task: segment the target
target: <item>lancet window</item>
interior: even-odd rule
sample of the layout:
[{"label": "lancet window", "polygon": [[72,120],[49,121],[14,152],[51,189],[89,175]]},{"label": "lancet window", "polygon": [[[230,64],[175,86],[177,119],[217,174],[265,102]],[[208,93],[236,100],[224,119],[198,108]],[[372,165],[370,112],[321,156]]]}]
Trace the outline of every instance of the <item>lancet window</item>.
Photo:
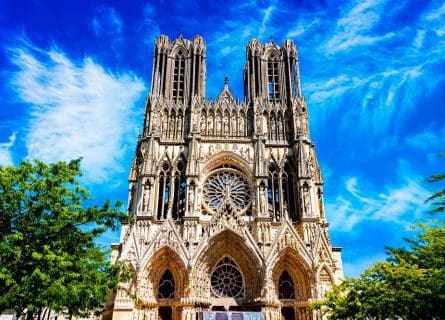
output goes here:
[{"label": "lancet window", "polygon": [[287,271],[283,271],[279,279],[278,287],[279,295],[279,299],[295,299],[295,290],[293,281],[291,277]]},{"label": "lancet window", "polygon": [[297,84],[297,77],[296,64],[294,59],[292,57],[290,62],[291,74],[291,78],[292,96],[295,97],[296,97],[298,93]]},{"label": "lancet window", "polygon": [[158,298],[161,299],[171,299],[175,298],[175,281],[173,276],[170,270],[166,270],[162,276],[159,282],[158,291]]},{"label": "lancet window", "polygon": [[283,198],[284,214],[287,214],[290,219],[294,222],[296,222],[298,218],[296,213],[295,202],[294,181],[293,183],[294,172],[291,165],[291,161],[287,161],[285,166],[283,176],[282,174]]},{"label": "lancet window", "polygon": [[244,294],[244,284],[243,277],[236,264],[233,260],[226,256],[218,262],[212,274],[211,279],[211,289],[214,296],[224,298],[233,298],[242,297]]},{"label": "lancet window", "polygon": [[268,93],[269,101],[279,101],[280,99],[279,85],[278,64],[279,66],[278,61],[274,60],[274,56],[271,56],[269,61],[267,62],[267,66],[268,88]]},{"label": "lancet window", "polygon": [[160,220],[166,219],[168,214],[169,202],[171,194],[171,168],[168,163],[164,163],[161,167],[160,174],[159,173],[158,194],[157,219]]},{"label": "lancet window", "polygon": [[293,170],[290,162],[288,161],[284,167],[284,171],[274,164],[269,167],[268,182],[268,207],[269,215],[276,221],[282,220],[284,217],[288,218],[294,222],[296,222],[298,218],[296,214],[295,205],[293,175]]},{"label": "lancet window", "polygon": [[177,54],[174,61],[173,84],[173,98],[178,102],[183,102],[184,100],[184,85],[185,81],[184,77],[185,69],[185,59],[183,55],[183,53],[180,49]]},{"label": "lancet window", "polygon": [[181,159],[177,164],[174,169],[167,163],[164,163],[161,167],[159,175],[158,192],[158,207],[157,216],[158,220],[163,220],[170,217],[176,220],[182,218],[185,212],[186,187],[185,168],[185,161]]},{"label": "lancet window", "polygon": [[280,182],[280,175],[278,167],[272,164],[269,169],[268,182],[268,207],[269,213],[273,218],[275,220],[280,220]]},{"label": "lancet window", "polygon": [[185,164],[182,160],[178,162],[174,176],[174,192],[173,205],[172,216],[174,220],[179,219],[183,217],[185,212],[186,187],[185,168]]}]

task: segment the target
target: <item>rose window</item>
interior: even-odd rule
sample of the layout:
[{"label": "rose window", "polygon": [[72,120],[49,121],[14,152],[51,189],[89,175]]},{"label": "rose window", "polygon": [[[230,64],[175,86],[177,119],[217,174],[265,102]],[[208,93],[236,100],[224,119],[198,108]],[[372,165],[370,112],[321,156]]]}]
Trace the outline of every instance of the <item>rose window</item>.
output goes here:
[{"label": "rose window", "polygon": [[250,189],[247,180],[238,170],[230,168],[223,168],[214,172],[205,180],[203,191],[203,202],[204,206],[208,211],[213,212],[219,209],[224,202],[230,202],[234,208],[241,212],[245,211],[248,207],[250,203]]},{"label": "rose window", "polygon": [[213,294],[218,297],[225,298],[232,297],[230,298],[242,297],[244,288],[242,275],[237,266],[229,257],[224,257],[217,265],[211,276],[211,286]]}]

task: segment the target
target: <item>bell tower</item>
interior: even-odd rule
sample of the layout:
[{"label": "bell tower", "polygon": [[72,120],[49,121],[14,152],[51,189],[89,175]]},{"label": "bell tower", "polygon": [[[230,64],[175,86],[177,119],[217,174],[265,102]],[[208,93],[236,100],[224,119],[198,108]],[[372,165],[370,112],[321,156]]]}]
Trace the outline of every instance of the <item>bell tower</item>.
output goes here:
[{"label": "bell tower", "polygon": [[193,96],[205,97],[205,78],[206,74],[205,57],[206,53],[204,39],[200,36],[195,36],[192,41],[186,40],[181,36],[177,39],[171,42],[166,35],[162,35],[156,40],[153,67],[151,95],[172,99],[176,103],[185,103],[189,102]]},{"label": "bell tower", "polygon": [[280,48],[271,38],[269,43],[262,45],[258,40],[254,39],[249,42],[247,46],[247,61],[244,73],[245,87],[245,95],[250,103],[256,100],[267,101],[274,103],[290,103],[294,97],[301,97],[298,68],[298,57],[296,47],[292,40],[286,40]]},{"label": "bell tower", "polygon": [[195,36],[191,41],[180,37],[173,41],[161,34],[155,45],[151,91],[146,100],[143,132],[138,141],[129,177],[128,215],[133,217],[132,222],[123,225],[119,244],[113,245],[113,259],[127,262],[135,271],[134,280],[120,285],[107,316],[115,320],[131,319],[194,320],[232,317],[271,320],[314,320],[322,317],[309,309],[310,302],[323,296],[326,290],[343,277],[341,250],[332,246],[324,210],[322,173],[317,161],[314,145],[310,138],[306,102],[301,93],[297,49],[292,40],[285,40],[280,48],[272,39],[265,45],[254,39],[248,43],[244,73],[245,98],[240,101],[233,94],[226,78],[217,99],[210,101],[205,98],[206,52],[203,37]]}]

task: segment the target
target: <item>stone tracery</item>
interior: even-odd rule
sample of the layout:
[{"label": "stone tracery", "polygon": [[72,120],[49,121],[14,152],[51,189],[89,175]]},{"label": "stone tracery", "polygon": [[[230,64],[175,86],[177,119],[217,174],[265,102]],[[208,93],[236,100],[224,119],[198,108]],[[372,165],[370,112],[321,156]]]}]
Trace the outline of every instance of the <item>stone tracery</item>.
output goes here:
[{"label": "stone tracery", "polygon": [[222,168],[224,169],[219,169],[212,173],[206,180],[203,187],[203,204],[209,211],[213,213],[218,209],[219,209],[224,202],[229,202],[240,212],[244,212],[250,203],[250,191],[249,184],[239,171],[231,168]]},{"label": "stone tracery", "polygon": [[243,295],[244,284],[243,277],[237,266],[233,260],[226,256],[227,257],[222,258],[213,271],[211,277],[211,286],[212,292],[216,297],[220,297],[224,298],[229,297],[233,298],[242,297]]}]

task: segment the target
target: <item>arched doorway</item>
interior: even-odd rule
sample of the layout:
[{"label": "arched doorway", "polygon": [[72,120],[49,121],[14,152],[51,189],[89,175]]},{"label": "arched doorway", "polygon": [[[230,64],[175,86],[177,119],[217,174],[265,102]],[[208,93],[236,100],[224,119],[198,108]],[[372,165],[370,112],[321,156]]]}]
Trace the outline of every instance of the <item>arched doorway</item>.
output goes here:
[{"label": "arched doorway", "polygon": [[159,307],[158,313],[160,320],[172,320],[173,313],[172,306],[170,305],[172,301],[175,297],[175,281],[173,276],[171,272],[167,269],[162,275],[158,285],[158,292],[157,297],[159,301],[167,304]]},{"label": "arched doorway", "polygon": [[[295,292],[294,282],[288,271],[284,270],[281,275],[278,282],[278,295],[280,300],[292,303],[296,299]],[[295,311],[294,307],[290,306],[282,306],[281,311],[281,320],[295,320]]]},{"label": "arched doorway", "polygon": [[255,311],[247,303],[261,296],[261,280],[263,277],[260,258],[255,253],[243,237],[231,230],[226,229],[213,237],[209,240],[209,246],[200,253],[195,263],[190,275],[190,287],[192,295],[209,297],[210,304],[209,311]]},{"label": "arched doorway", "polygon": [[168,246],[164,246],[153,254],[149,259],[150,263],[146,268],[146,273],[145,282],[140,284],[143,287],[150,288],[142,298],[142,302],[147,301],[156,301],[156,304],[148,307],[157,309],[158,319],[163,320],[174,320],[181,319],[181,308],[177,308],[179,300],[184,296],[187,283],[187,269],[183,261],[176,251]]},{"label": "arched doorway", "polygon": [[307,315],[302,315],[302,311],[306,312],[307,308],[309,307],[311,295],[311,287],[310,285],[313,275],[310,268],[302,259],[296,250],[290,248],[286,248],[277,256],[277,260],[273,268],[273,280],[275,284],[276,291],[276,295],[280,302],[280,312],[282,320],[305,320],[309,319]]}]

